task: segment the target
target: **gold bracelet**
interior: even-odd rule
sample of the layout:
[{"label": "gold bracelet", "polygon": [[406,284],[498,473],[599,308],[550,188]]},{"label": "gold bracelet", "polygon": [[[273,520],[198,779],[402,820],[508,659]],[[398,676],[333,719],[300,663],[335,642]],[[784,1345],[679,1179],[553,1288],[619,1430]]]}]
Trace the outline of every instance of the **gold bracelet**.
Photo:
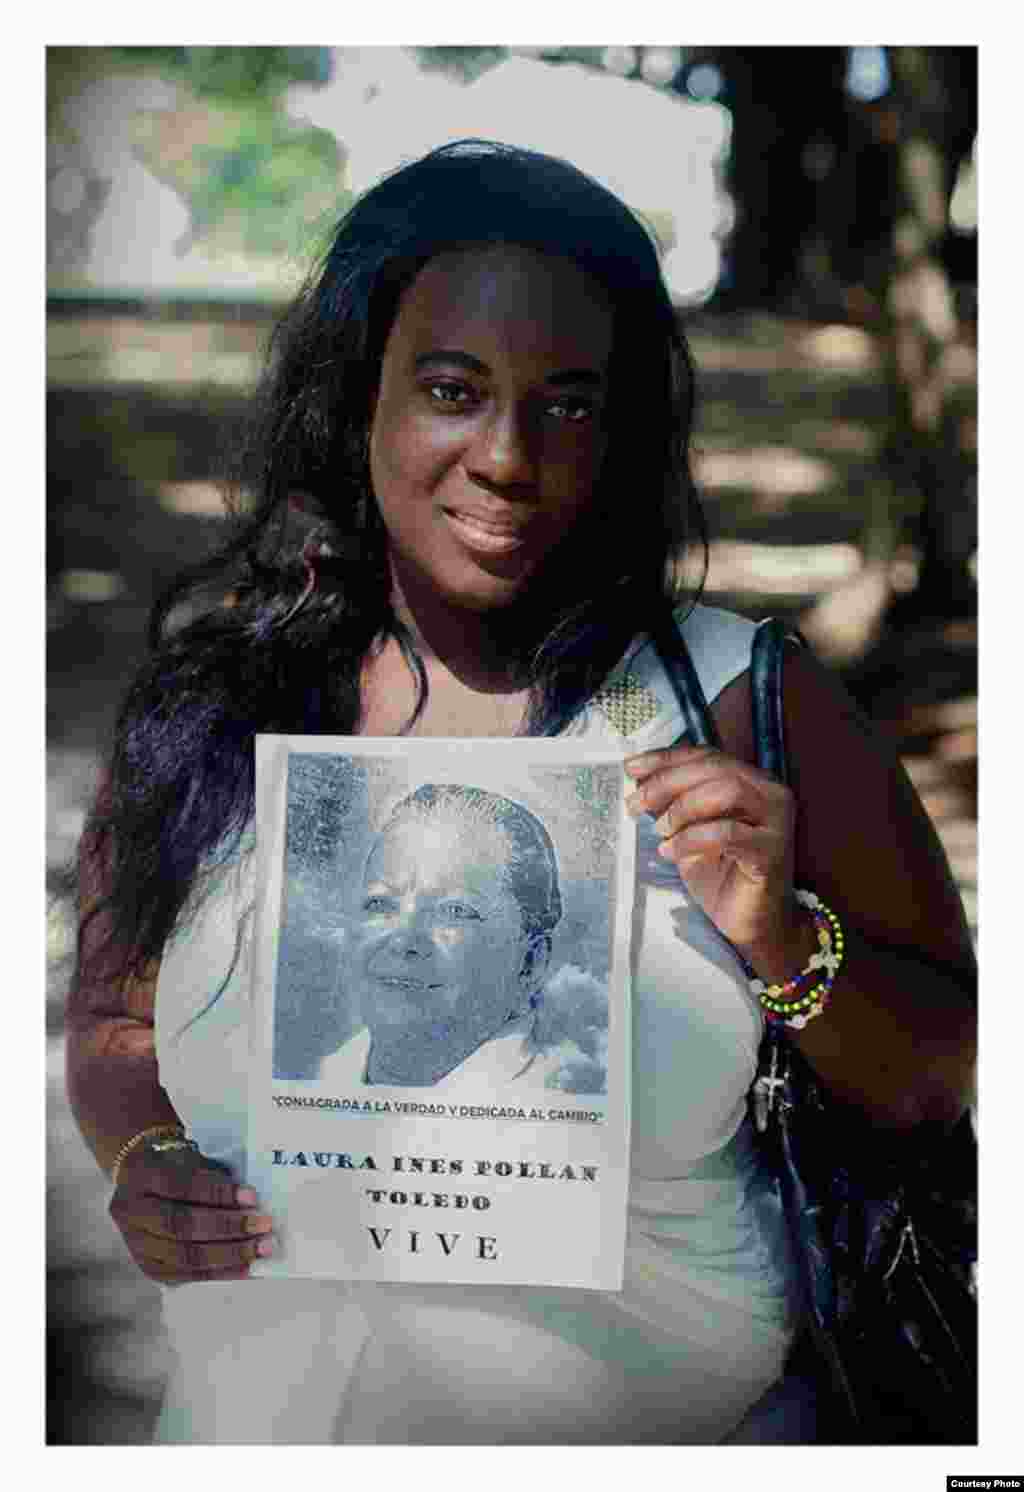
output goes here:
[{"label": "gold bracelet", "polygon": [[173,1136],[184,1141],[185,1131],[180,1124],[159,1124],[143,1129],[127,1141],[120,1149],[112,1164],[110,1171],[110,1178],[115,1188],[118,1184],[120,1168],[127,1157],[136,1147],[152,1136]]}]

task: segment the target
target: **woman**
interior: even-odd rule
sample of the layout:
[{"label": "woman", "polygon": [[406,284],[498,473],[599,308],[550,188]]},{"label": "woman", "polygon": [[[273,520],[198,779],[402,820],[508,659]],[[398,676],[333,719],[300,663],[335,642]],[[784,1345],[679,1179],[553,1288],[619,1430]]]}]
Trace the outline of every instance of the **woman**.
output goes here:
[{"label": "woman", "polygon": [[398,1086],[471,1085],[481,1095],[508,1082],[541,1087],[558,1072],[568,1052],[541,1054],[534,1037],[554,930],[562,916],[557,859],[552,841],[541,821],[522,805],[495,793],[459,785],[424,784],[394,807],[370,851],[359,899],[350,979],[357,992],[364,1029],[321,1065],[320,1079],[344,1093],[353,1081]]},{"label": "woman", "polygon": [[[744,1115],[765,1013],[746,972],[805,991],[813,981],[820,933],[831,957],[838,942],[793,892],[810,886],[841,919],[847,952],[828,1006],[793,1035],[828,1087],[893,1129],[959,1117],[970,1089],[973,1045],[972,956],[958,899],[936,840],[906,780],[811,658],[788,663],[784,702],[794,788],[773,783],[755,768],[746,673],[752,629],[744,620],[691,605],[678,618],[724,742],[721,752],[671,744],[681,736],[648,635],[681,600],[674,576],[694,509],[686,456],[694,396],[686,352],[647,232],[612,195],[561,161],[467,141],[405,167],[367,193],[341,223],[324,266],[280,329],[260,427],[244,475],[255,501],[221,558],[179,584],[156,611],[153,656],[124,705],[107,789],[82,846],[85,914],[69,1034],[68,1085],[77,1119],[102,1166],[117,1170],[111,1213],[139,1267],[166,1284],[165,1315],[180,1361],[160,1426],[160,1439],[456,1443],[710,1442],[725,1439],[782,1373],[794,1330],[788,1255],[765,1197]],[[404,1289],[245,1279],[252,1258],[273,1248],[272,1223],[239,1178],[244,1156],[246,867],[254,731],[516,736],[561,728],[623,747],[642,841],[634,920],[633,1148],[625,1286],[621,1295],[537,1290]],[[288,499],[299,490],[325,524],[303,555],[287,531]],[[171,632],[170,608],[219,580],[228,598]]]}]

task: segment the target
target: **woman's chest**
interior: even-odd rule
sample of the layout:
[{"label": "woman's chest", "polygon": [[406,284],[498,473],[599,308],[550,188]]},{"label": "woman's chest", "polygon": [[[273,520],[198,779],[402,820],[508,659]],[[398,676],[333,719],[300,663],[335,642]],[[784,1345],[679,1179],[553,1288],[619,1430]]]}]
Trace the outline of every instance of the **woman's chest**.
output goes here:
[{"label": "woman's chest", "polygon": [[357,734],[382,738],[406,733],[413,736],[454,737],[513,737],[519,734],[527,713],[528,691],[473,689],[442,667],[429,667],[425,702],[411,729],[405,730],[417,707],[417,687],[410,668],[396,648],[379,657],[364,671],[361,689],[361,715]]}]

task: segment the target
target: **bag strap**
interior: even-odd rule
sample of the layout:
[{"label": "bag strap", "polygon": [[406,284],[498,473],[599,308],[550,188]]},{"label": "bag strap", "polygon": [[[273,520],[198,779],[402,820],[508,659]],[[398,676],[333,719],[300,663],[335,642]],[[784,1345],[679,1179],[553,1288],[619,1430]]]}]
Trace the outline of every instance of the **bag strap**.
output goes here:
[{"label": "bag strap", "polygon": [[758,625],[752,645],[751,660],[751,701],[754,739],[759,767],[784,784],[789,783],[789,769],[785,740],[783,714],[783,661],[785,644],[788,640],[802,647],[805,643],[801,635],[778,618],[767,618]]},{"label": "bag strap", "polygon": [[[767,618],[758,624],[752,644],[750,670],[753,733],[758,767],[787,784],[789,777],[783,722],[783,658],[786,641],[805,646],[802,636],[779,618]],[[663,668],[669,679],[686,726],[679,740],[687,739],[691,744],[721,749],[722,743],[687,646],[673,617],[669,617],[652,628],[651,637]]]},{"label": "bag strap", "polygon": [[670,682],[682,715],[685,728],[679,740],[687,739],[694,746],[709,746],[721,750],[721,739],[709,708],[688,648],[673,615],[670,613],[651,628],[651,636],[660,662]]}]

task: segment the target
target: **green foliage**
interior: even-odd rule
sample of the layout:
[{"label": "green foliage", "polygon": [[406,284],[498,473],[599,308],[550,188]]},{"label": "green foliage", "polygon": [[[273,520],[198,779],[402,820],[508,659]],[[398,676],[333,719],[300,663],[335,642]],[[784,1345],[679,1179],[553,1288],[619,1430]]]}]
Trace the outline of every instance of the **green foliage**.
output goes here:
[{"label": "green foliage", "polygon": [[[439,71],[466,83],[472,82],[498,63],[503,61],[515,50],[506,46],[423,46],[413,48],[420,68],[425,71]],[[529,49],[531,53],[553,63],[576,62],[600,69],[604,48],[599,46],[573,46],[552,44]]]},{"label": "green foliage", "polygon": [[109,53],[124,64],[156,70],[169,79],[186,83],[198,98],[249,100],[273,97],[289,84],[297,82],[322,82],[326,80],[328,63],[325,49],[313,47],[174,47],[139,46],[110,48]]},{"label": "green foliage", "polygon": [[241,250],[255,255],[309,257],[323,231],[337,220],[352,198],[340,185],[342,153],[331,133],[291,122],[282,111],[279,94],[292,83],[326,81],[329,57],[324,48],[272,47],[121,47],[92,51],[92,61],[103,60],[106,70],[151,72],[178,86],[184,108],[205,116],[204,137],[185,159],[165,160],[158,125],[141,123],[136,137],[149,167],[183,194],[192,213],[191,237],[203,239],[212,250]]},{"label": "green foliage", "polygon": [[[163,111],[137,116],[130,125],[133,145],[150,170],[182,195],[191,212],[190,239],[202,238],[211,251],[309,259],[353,197],[341,187],[342,151],[331,133],[290,121],[281,107],[281,92],[293,83],[322,83],[329,77],[328,49],[308,47],[123,47],[49,47],[46,58],[48,130],[55,139],[67,134],[60,115],[66,100],[94,80],[119,75],[154,75],[176,87],[181,125],[166,125]],[[195,142],[182,150],[180,138]]]},{"label": "green foliage", "polygon": [[467,83],[471,82],[508,56],[508,48],[503,46],[423,46],[414,48],[417,62],[423,71],[439,71]]},{"label": "green foliage", "polygon": [[337,217],[352,197],[339,187],[340,152],[334,137],[325,131],[293,126],[274,109],[248,108],[227,116],[226,127],[214,143],[199,146],[193,153],[192,181],[189,193],[195,233],[205,235],[233,223],[240,232],[246,249],[258,253],[293,253],[304,248],[302,240],[325,216]]}]

